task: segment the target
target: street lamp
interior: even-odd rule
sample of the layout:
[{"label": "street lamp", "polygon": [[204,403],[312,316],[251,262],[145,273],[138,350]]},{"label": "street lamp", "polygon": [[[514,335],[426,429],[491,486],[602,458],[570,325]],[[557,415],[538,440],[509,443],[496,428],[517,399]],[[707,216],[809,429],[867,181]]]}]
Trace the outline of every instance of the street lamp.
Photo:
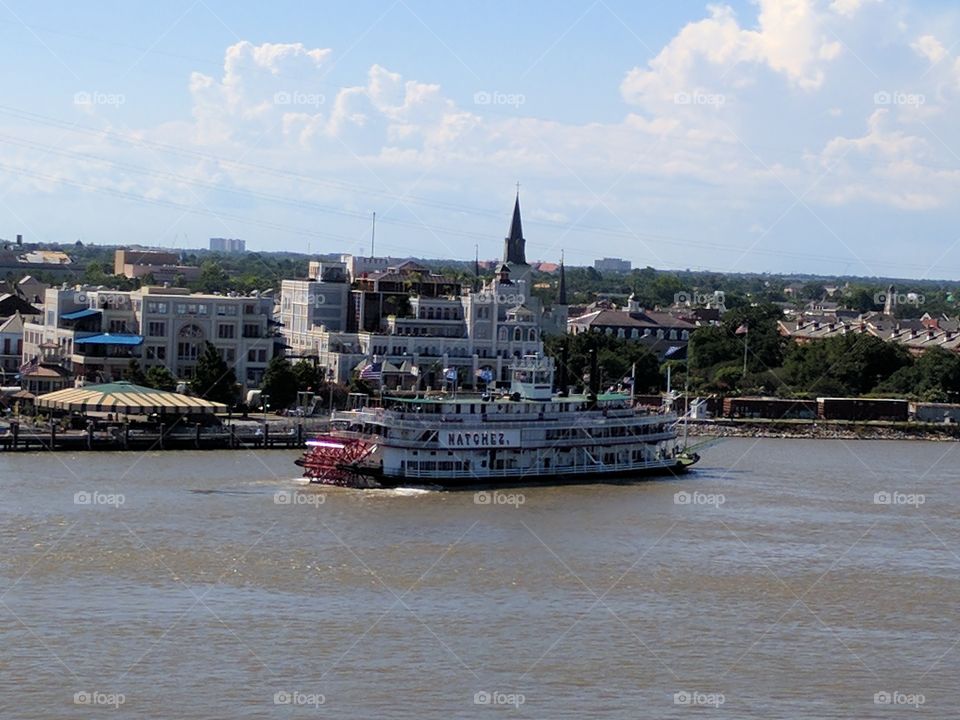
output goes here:
[{"label": "street lamp", "polygon": [[261,394],[261,400],[263,415],[263,421],[266,425],[266,418],[267,412],[269,408],[269,404],[270,396],[267,394]]}]

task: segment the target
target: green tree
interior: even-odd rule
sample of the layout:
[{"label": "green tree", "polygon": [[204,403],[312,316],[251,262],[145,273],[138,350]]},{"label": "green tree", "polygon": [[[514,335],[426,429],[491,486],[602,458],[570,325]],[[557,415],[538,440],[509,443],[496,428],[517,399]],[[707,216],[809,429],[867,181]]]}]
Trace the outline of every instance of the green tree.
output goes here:
[{"label": "green tree", "polygon": [[881,392],[908,396],[931,402],[954,402],[960,395],[960,357],[942,348],[931,348],[910,365],[902,367],[881,383],[877,390]]},{"label": "green tree", "polygon": [[132,383],[141,386],[146,385],[146,378],[139,362],[136,358],[131,358],[130,362],[128,363],[127,380]]},{"label": "green tree", "polygon": [[323,371],[311,362],[307,360],[301,360],[292,366],[292,371],[296,378],[297,388],[301,391],[310,391],[317,392],[323,382]]},{"label": "green tree", "polygon": [[175,378],[165,366],[160,365],[150,367],[145,374],[145,379],[144,383],[146,386],[166,391],[174,391],[177,383]]},{"label": "green tree", "polygon": [[214,345],[207,341],[197,363],[194,376],[190,383],[191,390],[197,395],[205,399],[230,405],[235,404],[237,393],[237,382],[234,370],[227,365]]},{"label": "green tree", "polygon": [[293,404],[297,398],[298,378],[288,359],[282,356],[276,356],[271,359],[265,371],[261,388],[263,394],[269,396],[269,403],[273,408],[284,409]]},{"label": "green tree", "polygon": [[910,353],[900,344],[884,341],[876,336],[851,333],[801,345],[794,345],[788,353],[784,365],[786,379],[796,392],[812,395],[862,395],[868,393],[898,371],[911,365]]}]

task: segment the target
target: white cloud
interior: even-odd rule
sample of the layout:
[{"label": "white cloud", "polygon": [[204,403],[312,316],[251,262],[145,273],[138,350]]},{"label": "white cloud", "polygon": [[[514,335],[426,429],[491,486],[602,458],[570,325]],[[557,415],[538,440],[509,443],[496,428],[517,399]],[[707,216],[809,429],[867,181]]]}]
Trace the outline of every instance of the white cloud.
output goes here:
[{"label": "white cloud", "polygon": [[630,103],[645,106],[672,99],[677,93],[691,92],[713,81],[730,84],[755,81],[755,69],[764,66],[786,77],[791,85],[810,91],[822,86],[824,79],[824,64],[840,57],[842,46],[826,32],[824,16],[813,0],[759,0],[760,11],[755,29],[741,28],[731,7],[724,5],[709,6],[709,17],[688,24],[645,66],[632,69],[621,84],[622,96]]},{"label": "white cloud", "polygon": [[932,35],[925,35],[920,37],[914,42],[910,46],[916,53],[924,57],[934,65],[942,61],[948,54],[946,48]]}]

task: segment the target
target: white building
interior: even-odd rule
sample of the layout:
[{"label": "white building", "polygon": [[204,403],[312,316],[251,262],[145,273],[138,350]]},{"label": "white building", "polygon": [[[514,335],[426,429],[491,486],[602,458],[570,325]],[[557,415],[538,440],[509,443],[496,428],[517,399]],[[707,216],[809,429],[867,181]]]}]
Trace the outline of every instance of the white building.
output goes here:
[{"label": "white building", "polygon": [[618,258],[602,258],[594,261],[594,269],[600,272],[627,273],[631,271],[632,266],[631,261]]},{"label": "white building", "polygon": [[517,199],[509,235],[505,240],[504,261],[494,277],[478,289],[471,289],[409,261],[395,267],[369,261],[378,259],[346,257],[339,265],[354,279],[353,287],[342,281],[338,272],[326,274],[327,263],[311,264],[311,280],[283,281],[279,316],[284,337],[292,355],[313,356],[340,382],[348,382],[360,365],[387,360],[392,367],[417,368],[421,388],[440,383],[443,369],[456,368],[461,384],[473,385],[479,369],[490,369],[496,379],[507,382],[510,359],[543,352],[542,332],[565,332],[567,317],[564,274],[561,268],[558,302],[546,311],[531,293],[531,267],[525,263],[519,204]]},{"label": "white building", "polygon": [[245,240],[236,238],[209,238],[209,248],[211,251],[230,252],[245,252]]},{"label": "white building", "polygon": [[154,366],[165,366],[177,379],[191,379],[206,340],[216,346],[226,363],[235,370],[238,382],[246,389],[259,386],[267,363],[274,355],[273,300],[271,295],[249,296],[194,294],[183,288],[145,287],[133,292],[79,286],[47,289],[41,319],[24,323],[23,358],[58,363],[78,376],[94,382],[125,378],[131,358],[137,358],[144,371]]}]

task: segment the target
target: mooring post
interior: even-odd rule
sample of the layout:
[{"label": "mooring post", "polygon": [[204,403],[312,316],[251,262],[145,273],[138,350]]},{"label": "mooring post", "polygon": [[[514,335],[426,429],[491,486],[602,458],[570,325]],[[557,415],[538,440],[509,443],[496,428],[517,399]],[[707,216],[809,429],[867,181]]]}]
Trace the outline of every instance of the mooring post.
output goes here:
[{"label": "mooring post", "polygon": [[94,429],[94,425],[93,421],[88,421],[87,426],[87,436],[86,441],[87,449],[91,450],[93,446]]},{"label": "mooring post", "polygon": [[268,422],[264,422],[263,437],[263,445],[264,449],[269,448],[269,426]]},{"label": "mooring post", "polygon": [[201,423],[197,422],[196,424],[195,445],[199,450],[201,439]]},{"label": "mooring post", "polygon": [[16,450],[18,446],[20,422],[18,421],[12,421],[10,425],[11,430],[13,439],[12,444],[13,449]]},{"label": "mooring post", "polygon": [[51,449],[56,449],[56,444],[57,434],[56,429],[57,427],[55,422],[51,422],[50,433],[50,443]]},{"label": "mooring post", "polygon": [[297,446],[299,447],[303,445],[303,422],[302,420],[298,422],[297,431]]},{"label": "mooring post", "polygon": [[125,450],[129,448],[130,428],[130,424],[128,419],[124,424],[123,441],[123,446]]}]

